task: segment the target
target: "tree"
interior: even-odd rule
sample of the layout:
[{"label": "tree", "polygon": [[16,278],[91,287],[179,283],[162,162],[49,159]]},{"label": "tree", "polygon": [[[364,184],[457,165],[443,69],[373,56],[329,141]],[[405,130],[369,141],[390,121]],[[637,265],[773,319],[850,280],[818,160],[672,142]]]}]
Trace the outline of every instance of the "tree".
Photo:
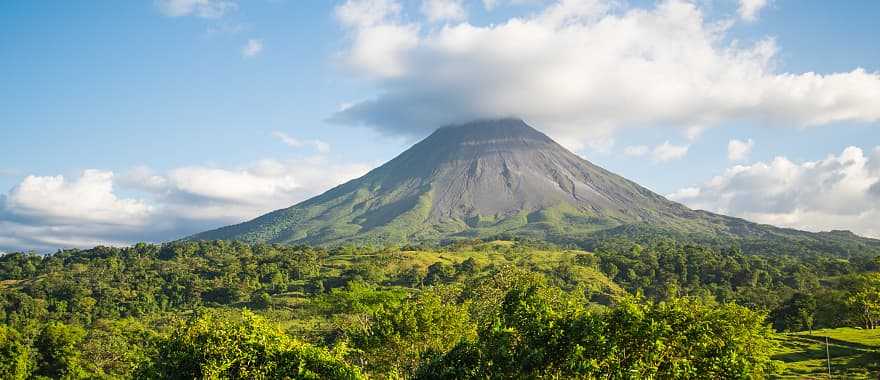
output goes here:
[{"label": "tree", "polygon": [[846,303],[851,309],[855,320],[859,321],[865,329],[876,329],[880,324],[880,273],[871,273],[858,276],[852,282],[851,289],[846,298]]},{"label": "tree", "polygon": [[85,372],[81,362],[81,352],[79,345],[87,333],[82,327],[74,325],[68,325],[58,322],[51,322],[44,326],[36,340],[35,347],[38,357],[35,374],[39,376],[44,376],[55,379],[76,379],[84,376]]},{"label": "tree", "polygon": [[458,273],[467,274],[467,275],[474,274],[479,270],[479,265],[473,257],[471,257],[463,261],[454,265],[455,268]]},{"label": "tree", "polygon": [[284,334],[276,327],[261,317],[246,311],[239,316],[227,316],[211,313],[198,315],[176,329],[172,334],[159,342],[157,353],[149,365],[143,368],[137,377],[159,379],[191,379],[195,378],[212,379],[224,378],[237,379],[360,379],[361,375],[358,369],[347,364],[335,354],[299,341]]},{"label": "tree", "polygon": [[427,285],[435,285],[449,282],[455,277],[456,269],[451,265],[444,262],[435,262],[427,268],[427,272],[424,283]]},{"label": "tree", "polygon": [[32,369],[32,363],[30,359],[30,349],[21,336],[17,331],[4,325],[0,325],[0,379],[21,380],[28,378]]},{"label": "tree", "polygon": [[414,288],[420,285],[424,276],[421,269],[417,266],[413,266],[404,270],[399,273],[397,277],[396,284],[403,286]]},{"label": "tree", "polygon": [[817,301],[814,295],[806,293],[796,293],[790,298],[775,312],[775,322],[777,330],[784,331],[796,331],[809,330],[811,335],[817,310]]},{"label": "tree", "polygon": [[88,372],[111,378],[131,378],[137,369],[155,354],[157,333],[135,319],[128,318],[116,320],[99,320],[88,329],[87,334],[79,347],[82,353],[82,364]]},{"label": "tree", "polygon": [[447,351],[461,340],[472,338],[475,334],[475,329],[469,318],[468,305],[458,305],[449,301],[458,298],[461,290],[455,287],[445,286],[428,289],[398,305],[390,305],[375,312],[367,328],[349,331],[352,346],[362,351],[361,361],[370,370],[390,376],[395,375],[411,376],[424,358],[439,355]]}]

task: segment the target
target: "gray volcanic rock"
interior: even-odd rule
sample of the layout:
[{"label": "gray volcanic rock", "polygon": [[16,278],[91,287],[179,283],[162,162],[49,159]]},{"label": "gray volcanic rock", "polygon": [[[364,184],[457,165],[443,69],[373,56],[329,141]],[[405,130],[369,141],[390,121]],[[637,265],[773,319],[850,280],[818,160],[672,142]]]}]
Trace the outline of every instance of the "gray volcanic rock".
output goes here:
[{"label": "gray volcanic rock", "polygon": [[[443,127],[387,163],[362,176],[289,208],[275,211],[248,222],[202,233],[189,238],[197,240],[219,239],[252,242],[326,244],[357,243],[397,244],[438,241],[448,239],[496,236],[502,234],[575,243],[596,236],[668,233],[678,236],[701,236],[704,241],[722,238],[751,239],[770,239],[825,244],[831,236],[777,228],[684,207],[583,159],[519,119],[500,119]],[[872,245],[878,241],[857,237],[847,240],[836,234],[833,238],[857,242],[855,246]]]},{"label": "gray volcanic rock", "polygon": [[628,220],[639,220],[647,216],[644,209],[677,208],[674,204],[636,184],[596,166],[565,149],[545,135],[530,127],[520,120],[505,119],[445,127],[440,129],[396,158],[356,182],[387,190],[401,186],[416,189],[416,193],[431,192],[430,220],[458,219],[463,220],[475,217],[504,218],[567,204],[582,212]]}]

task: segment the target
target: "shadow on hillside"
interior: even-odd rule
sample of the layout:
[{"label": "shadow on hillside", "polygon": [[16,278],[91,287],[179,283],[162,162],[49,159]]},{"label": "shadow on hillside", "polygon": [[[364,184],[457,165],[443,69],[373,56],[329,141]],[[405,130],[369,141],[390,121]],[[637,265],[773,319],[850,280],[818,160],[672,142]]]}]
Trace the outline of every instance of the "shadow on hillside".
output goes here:
[{"label": "shadow on hillside", "polygon": [[[849,347],[856,349],[870,351],[874,351],[876,348],[872,346],[860,343],[852,342],[840,339],[827,337],[829,344],[844,346]],[[825,336],[809,335],[798,335],[800,338],[817,342],[824,345],[826,337]]]},{"label": "shadow on hillside", "polygon": [[[775,355],[771,358],[786,363],[785,373],[780,377],[794,376],[799,377],[810,375],[820,376],[825,373],[826,348],[824,336],[804,335],[788,335],[782,344],[790,352]],[[880,353],[874,347],[858,343],[849,342],[844,340],[829,338],[828,354],[830,354],[833,376],[844,376],[844,378],[875,378],[880,367]]]}]

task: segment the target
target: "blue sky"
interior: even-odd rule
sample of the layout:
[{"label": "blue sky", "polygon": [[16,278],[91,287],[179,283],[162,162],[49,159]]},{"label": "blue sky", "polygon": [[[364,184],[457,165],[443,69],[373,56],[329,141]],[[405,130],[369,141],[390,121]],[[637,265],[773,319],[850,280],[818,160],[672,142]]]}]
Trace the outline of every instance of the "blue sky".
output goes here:
[{"label": "blue sky", "polygon": [[282,0],[150,0],[113,3],[5,1],[0,6],[0,203],[0,251],[168,240],[204,229],[240,221],[309,197],[386,161],[441,124],[481,117],[518,115],[593,162],[691,206],[809,230],[845,229],[880,237],[880,184],[880,129],[880,44],[876,41],[879,1],[735,0],[606,2],[601,0],[528,1],[395,0],[306,1]]}]

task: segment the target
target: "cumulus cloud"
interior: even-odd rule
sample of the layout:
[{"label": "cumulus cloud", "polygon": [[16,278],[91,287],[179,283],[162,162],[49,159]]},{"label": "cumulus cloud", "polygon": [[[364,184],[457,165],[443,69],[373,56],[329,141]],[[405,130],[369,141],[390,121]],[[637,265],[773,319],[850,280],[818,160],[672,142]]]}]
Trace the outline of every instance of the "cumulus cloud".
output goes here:
[{"label": "cumulus cloud", "polygon": [[366,173],[372,167],[365,164],[332,164],[322,157],[312,157],[305,159],[284,161],[274,160],[263,160],[242,168],[231,169],[196,166],[173,169],[163,176],[166,184],[164,188],[155,188],[151,191],[157,196],[157,202],[165,207],[169,214],[190,219],[218,221],[222,224],[245,220],[275,209],[286,207],[338,184]]},{"label": "cumulus cloud", "polygon": [[[328,162],[323,156],[296,160],[263,160],[241,168],[223,168],[199,166],[180,167],[160,174],[143,165],[118,176],[108,171],[86,170],[76,179],[67,179],[62,176],[29,176],[5,195],[0,195],[0,249],[10,251],[21,249],[36,249],[44,252],[63,247],[89,247],[97,245],[122,245],[140,241],[166,241],[204,230],[249,219],[276,209],[287,207],[338,184],[366,173],[372,166],[364,164],[339,164]],[[120,195],[120,190],[140,195],[124,197]]]},{"label": "cumulus cloud", "polygon": [[114,190],[114,176],[112,172],[96,170],[86,170],[78,178],[68,179],[63,176],[28,176],[6,194],[0,196],[0,249],[10,251],[22,248],[36,249],[44,252],[59,247],[93,246],[100,244],[117,244],[132,233],[148,227],[151,219],[158,210],[143,199],[119,197]]},{"label": "cumulus cloud", "polygon": [[753,221],[814,231],[837,229],[847,229],[870,237],[880,237],[880,195],[877,191],[880,183],[880,148],[876,148],[871,155],[856,147],[848,147],[837,155],[830,155],[820,161],[794,162],[784,157],[778,157],[769,162],[760,162],[750,165],[736,165],[698,187],[685,188],[667,196],[691,207],[745,218]]},{"label": "cumulus cloud", "polygon": [[628,156],[635,157],[641,157],[650,155],[653,162],[665,162],[681,158],[685,156],[689,149],[689,145],[677,145],[671,144],[668,140],[663,143],[658,145],[653,148],[643,145],[629,146],[624,149],[623,153]]},{"label": "cumulus cloud", "polygon": [[115,195],[113,189],[113,172],[86,169],[76,180],[68,180],[61,176],[28,176],[4,197],[2,207],[3,213],[19,219],[38,220],[63,223],[70,221],[83,221],[108,224],[141,225],[152,212],[152,207],[141,200],[120,198]]},{"label": "cumulus cloud", "polygon": [[219,18],[230,12],[237,10],[238,7],[236,2],[229,0],[156,0],[155,4],[162,13],[169,17],[194,16],[201,18]]},{"label": "cumulus cloud", "polygon": [[738,13],[743,20],[750,21],[755,21],[759,12],[768,5],[768,0],[740,0],[739,3]]},{"label": "cumulus cloud", "polygon": [[307,146],[311,146],[316,150],[321,153],[325,153],[330,151],[330,144],[321,140],[316,139],[308,140],[301,140],[290,136],[282,132],[277,131],[273,132],[273,136],[286,145],[295,148],[299,148]]},{"label": "cumulus cloud", "polygon": [[423,0],[421,8],[421,12],[429,22],[452,21],[462,21],[468,17],[463,4],[463,0]]},{"label": "cumulus cloud", "polygon": [[259,54],[263,51],[263,44],[262,40],[258,39],[249,39],[246,43],[241,49],[241,53],[243,57],[248,58],[254,57]]},{"label": "cumulus cloud", "polygon": [[728,159],[732,161],[741,161],[747,159],[751,153],[754,146],[754,142],[751,138],[746,141],[743,141],[735,139],[731,139],[728,144]]},{"label": "cumulus cloud", "polygon": [[340,54],[344,65],[376,86],[377,96],[352,103],[330,118],[341,124],[370,126],[387,134],[421,136],[441,125],[483,118],[519,116],[572,147],[587,146],[594,140],[607,140],[618,128],[654,126],[680,128],[689,135],[731,120],[797,127],[815,126],[845,121],[871,122],[880,120],[880,74],[859,69],[831,74],[777,72],[777,45],[771,37],[750,44],[732,40],[728,34],[729,20],[710,21],[696,3],[679,0],[662,1],[651,8],[622,9],[615,2],[598,0],[562,0],[550,4],[535,14],[489,25],[477,25],[467,22],[428,29],[418,21],[405,17],[398,3],[388,0],[349,1],[336,9],[337,18],[348,34],[348,43]]}]

